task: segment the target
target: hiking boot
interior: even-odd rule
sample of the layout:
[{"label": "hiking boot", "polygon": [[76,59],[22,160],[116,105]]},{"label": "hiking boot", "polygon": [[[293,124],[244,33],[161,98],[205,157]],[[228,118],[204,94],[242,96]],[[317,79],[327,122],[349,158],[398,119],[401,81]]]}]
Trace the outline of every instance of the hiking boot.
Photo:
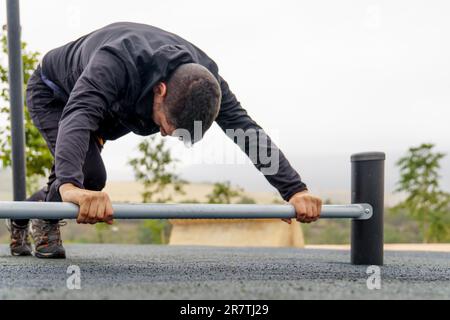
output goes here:
[{"label": "hiking boot", "polygon": [[20,226],[10,219],[7,219],[6,222],[7,229],[9,230],[11,237],[10,247],[11,255],[16,256],[30,256],[32,253],[31,245],[29,239],[28,229],[28,225]]},{"label": "hiking boot", "polygon": [[62,242],[60,230],[60,226],[67,224],[63,221],[50,221],[38,219],[33,219],[31,222],[30,231],[35,245],[34,248],[34,255],[39,258],[60,259],[64,259],[66,256],[64,247],[62,246]]}]

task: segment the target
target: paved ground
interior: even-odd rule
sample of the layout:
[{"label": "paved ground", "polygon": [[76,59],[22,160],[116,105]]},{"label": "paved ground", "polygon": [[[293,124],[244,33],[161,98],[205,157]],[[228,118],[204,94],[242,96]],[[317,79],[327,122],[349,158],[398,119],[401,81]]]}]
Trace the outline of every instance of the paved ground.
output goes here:
[{"label": "paved ground", "polygon": [[[403,298],[410,299],[439,298],[450,299],[450,253],[400,252],[386,252],[386,265],[381,268],[381,290],[368,290],[366,283],[367,278],[366,267],[349,265],[349,252],[341,250],[244,248],[184,247],[122,245],[67,245],[68,259],[48,261],[32,258],[14,258],[9,256],[7,245],[0,247],[0,299],[29,298],[33,299],[112,298],[139,299],[329,299],[349,298],[354,299],[392,299]],[[81,290],[67,290],[67,268],[71,265],[79,265],[81,272]]]},{"label": "paved ground", "polygon": [[[450,253],[450,243],[434,243],[430,244],[420,243],[404,243],[400,244],[384,244],[384,250],[395,251],[406,251],[439,252],[446,252]],[[306,248],[313,249],[321,249],[342,250],[350,250],[350,245],[306,245]]]}]

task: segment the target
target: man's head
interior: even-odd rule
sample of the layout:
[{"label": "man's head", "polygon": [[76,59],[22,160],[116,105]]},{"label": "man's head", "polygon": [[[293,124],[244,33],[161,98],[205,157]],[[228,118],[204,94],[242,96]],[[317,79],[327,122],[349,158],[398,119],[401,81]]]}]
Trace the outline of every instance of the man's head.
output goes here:
[{"label": "man's head", "polygon": [[179,66],[170,76],[167,80],[159,83],[153,88],[154,93],[153,110],[153,119],[156,124],[160,126],[162,136],[173,134],[175,130],[180,129],[186,130],[190,135],[192,143],[194,139],[194,123],[200,120],[202,127],[201,137],[208,130],[217,116],[219,110],[221,99],[221,92],[219,83],[210,71],[199,64],[190,63]]}]

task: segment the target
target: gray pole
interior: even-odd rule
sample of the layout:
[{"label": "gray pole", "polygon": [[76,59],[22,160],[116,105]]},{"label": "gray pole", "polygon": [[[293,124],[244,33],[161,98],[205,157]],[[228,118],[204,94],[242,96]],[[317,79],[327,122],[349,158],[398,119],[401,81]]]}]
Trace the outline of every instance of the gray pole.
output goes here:
[{"label": "gray pole", "polygon": [[10,113],[11,123],[12,153],[13,187],[13,200],[18,201],[25,200],[26,195],[25,150],[24,152],[25,140],[23,121],[23,109],[24,105],[23,100],[23,75],[22,71],[21,32],[19,6],[19,0],[7,0],[7,34],[8,50],[9,72]]},{"label": "gray pole", "polygon": [[370,204],[373,208],[373,216],[368,220],[353,220],[351,234],[351,263],[358,265],[383,265],[383,226],[384,204],[384,170],[385,154],[380,152],[367,152],[352,155],[351,160],[352,164],[351,171],[351,203],[358,203],[364,202]]},{"label": "gray pole", "polygon": [[[149,204],[113,204],[114,218],[119,219],[230,219],[251,218],[255,219],[280,218],[294,218],[296,214],[293,206],[288,204],[284,205],[227,204]],[[27,219],[76,219],[79,209],[77,205],[71,203],[51,202],[34,202],[26,201],[12,202],[0,202],[0,218]],[[372,215],[372,209],[370,205],[366,204],[352,204],[350,205],[326,205],[322,207],[321,218],[329,218],[342,219],[346,218],[355,219],[370,219]]]}]

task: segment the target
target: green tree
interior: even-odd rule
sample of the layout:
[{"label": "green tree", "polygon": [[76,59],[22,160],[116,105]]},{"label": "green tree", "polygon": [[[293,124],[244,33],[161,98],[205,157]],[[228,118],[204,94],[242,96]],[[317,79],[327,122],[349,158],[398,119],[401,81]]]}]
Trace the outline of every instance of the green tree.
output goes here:
[{"label": "green tree", "polygon": [[241,195],[239,199],[236,203],[239,204],[254,204],[256,203],[255,199],[254,199],[250,197],[245,195]]},{"label": "green tree", "polygon": [[286,203],[280,196],[276,195],[275,196],[272,200],[271,203],[274,204],[284,204]]},{"label": "green tree", "polygon": [[414,219],[418,222],[421,229],[424,242],[436,242],[448,240],[450,231],[450,194],[440,189],[439,182],[439,177],[440,161],[445,157],[445,153],[433,152],[434,144],[421,144],[420,146],[410,148],[405,156],[398,160],[397,165],[400,169],[400,178],[396,192],[405,192],[407,196],[405,200],[397,205],[394,209],[395,211],[404,210]]},{"label": "green tree", "polygon": [[180,179],[174,172],[176,160],[172,158],[170,153],[165,144],[165,140],[161,139],[154,135],[143,140],[138,146],[140,156],[129,161],[129,163],[132,167],[134,172],[136,181],[141,182],[144,187],[144,192],[141,194],[143,202],[154,202],[163,203],[173,200],[171,193],[167,194],[167,188],[172,185],[174,193],[184,194],[183,185],[186,183]]},{"label": "green tree", "polygon": [[98,223],[95,225],[96,233],[97,243],[105,243],[105,234],[111,230],[111,226],[105,223]]},{"label": "green tree", "polygon": [[166,244],[168,241],[168,237],[170,233],[170,224],[163,220],[146,220],[138,226],[138,243]]},{"label": "green tree", "polygon": [[214,184],[213,191],[209,194],[207,195],[208,203],[213,204],[228,204],[232,203],[232,199],[242,196],[242,189],[238,189],[232,188],[230,182],[228,181],[223,183],[219,182]]},{"label": "green tree", "polygon": [[[156,136],[150,136],[142,141],[137,147],[140,153],[139,157],[130,160],[129,163],[132,167],[137,181],[143,184],[144,190],[141,194],[143,202],[155,202],[162,203],[172,201],[172,194],[184,194],[183,186],[185,183],[174,173],[176,160],[172,158],[170,153],[165,144],[165,140],[160,139]],[[139,227],[138,241],[142,243],[167,243],[168,236],[170,233],[170,225],[167,221],[150,220],[143,222]],[[169,185],[173,188],[172,192],[168,192]]]},{"label": "green tree", "polygon": [[[37,129],[33,124],[26,106],[24,106],[24,115],[26,164],[27,192],[30,193],[36,191],[39,186],[38,182],[41,177],[47,176],[54,160],[45,141],[42,137]],[[0,107],[0,116],[5,120],[7,120],[5,124],[0,125],[0,160],[3,168],[11,167],[11,135],[9,106],[7,106],[9,99],[8,68],[6,64],[8,51],[7,50],[7,39],[5,30],[4,29],[0,39],[1,48],[0,65],[0,99],[6,106]],[[33,72],[36,68],[38,63],[39,53],[27,50],[27,44],[22,41],[22,53],[23,69],[24,89]]]}]

